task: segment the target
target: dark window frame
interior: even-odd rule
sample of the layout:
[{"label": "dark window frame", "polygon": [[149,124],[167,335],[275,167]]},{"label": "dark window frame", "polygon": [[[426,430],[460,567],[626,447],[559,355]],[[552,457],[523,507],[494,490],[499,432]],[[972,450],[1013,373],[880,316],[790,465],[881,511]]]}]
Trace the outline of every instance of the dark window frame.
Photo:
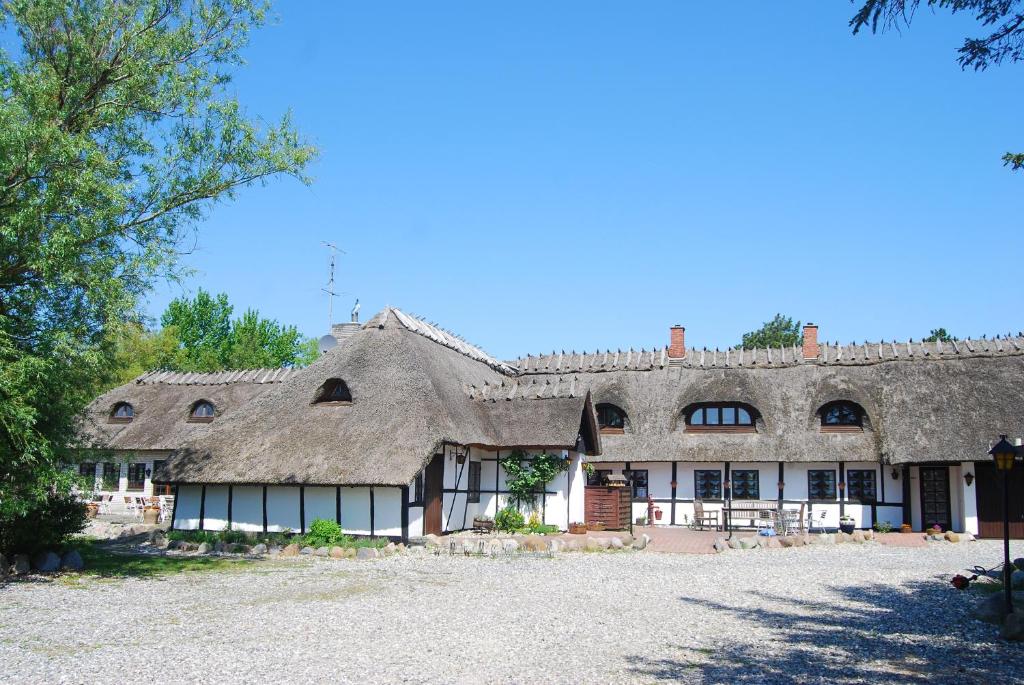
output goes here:
[{"label": "dark window frame", "polygon": [[[647,501],[650,492],[649,485],[649,473],[648,469],[631,469],[624,472],[631,491],[631,496],[634,501]],[[643,488],[643,494],[638,494],[638,486]],[[641,478],[637,479],[635,474],[643,474]],[[638,480],[642,481],[642,484],[637,483]]]},{"label": "dark window frame", "polygon": [[424,502],[424,475],[422,470],[416,474],[413,483],[413,501],[409,504],[418,505],[422,505]]},{"label": "dark window frame", "polygon": [[[731,499],[736,500],[760,500],[759,485],[759,469],[738,469],[730,471],[730,483]],[[750,494],[750,484],[749,482],[737,487],[738,479],[750,478],[752,474],[753,495]],[[741,494],[737,494],[738,490]]]},{"label": "dark window frame", "polygon": [[[628,422],[628,416],[625,411],[616,405],[611,403],[600,403],[595,406],[600,434],[624,434],[626,426]],[[606,419],[611,417],[612,421],[610,424]],[[619,423],[622,425],[614,425],[614,423]]]},{"label": "dark window frame", "polygon": [[878,477],[875,469],[847,469],[845,474],[846,482],[845,488],[847,496],[847,501],[852,502],[871,504],[877,502],[877,496],[878,488],[877,483]]},{"label": "dark window frame", "polygon": [[[756,424],[760,414],[754,406],[741,402],[705,402],[694,404],[687,408],[684,415],[685,430],[695,432],[757,432]],[[749,422],[740,421],[741,412],[747,415]],[[726,413],[731,413],[732,421],[725,423]]]},{"label": "dark window frame", "polygon": [[602,486],[606,482],[606,478],[612,474],[612,469],[594,469],[593,475],[589,474],[587,476],[587,486]]},{"label": "dark window frame", "polygon": [[[146,478],[146,462],[131,462],[127,464],[127,478],[126,491],[133,492],[144,491]],[[141,473],[141,480],[133,480],[133,472],[136,477]]]},{"label": "dark window frame", "polygon": [[[694,493],[695,499],[706,501],[723,500],[723,481],[721,469],[694,469]],[[705,494],[704,486],[711,485],[717,489],[717,496],[713,491],[711,496]],[[716,474],[717,480],[708,481],[704,480],[702,474]]]},{"label": "dark window frame", "polygon": [[86,478],[91,478],[94,484],[96,477],[96,472],[97,462],[81,462],[78,466],[78,471],[79,477]]},{"label": "dark window frame", "polygon": [[467,503],[480,503],[480,498],[482,462],[470,460],[468,464],[468,468]]},{"label": "dark window frame", "polygon": [[[210,400],[199,400],[192,404],[189,414],[188,421],[195,423],[208,423],[213,421],[217,414],[216,407]],[[203,407],[209,407],[210,413],[201,415],[197,413]]]},{"label": "dark window frame", "polygon": [[[838,500],[838,484],[837,471],[834,469],[809,469],[807,472],[808,484],[808,490],[807,494],[809,502],[834,502]],[[830,490],[825,490],[826,496],[815,496],[821,493],[816,490],[817,486],[814,481],[815,474],[831,474],[830,484],[828,479],[821,481],[826,488],[830,488]],[[827,496],[829,491],[831,492],[831,497]]]},{"label": "dark window frame", "polygon": [[[132,404],[124,401],[119,401],[113,406],[110,412],[108,419],[109,423],[127,424],[132,422],[135,417],[135,411]],[[121,411],[126,409],[126,413]]]},{"label": "dark window frame", "polygon": [[104,462],[101,477],[101,489],[111,491],[119,491],[120,481],[121,462]]},{"label": "dark window frame", "polygon": [[321,386],[318,390],[313,402],[313,404],[327,406],[347,406],[353,403],[351,391],[344,380],[339,378],[328,378]]},{"label": "dark window frame", "polygon": [[836,400],[823,405],[819,411],[820,427],[821,432],[863,432],[865,414],[864,410],[857,403],[847,400]]}]

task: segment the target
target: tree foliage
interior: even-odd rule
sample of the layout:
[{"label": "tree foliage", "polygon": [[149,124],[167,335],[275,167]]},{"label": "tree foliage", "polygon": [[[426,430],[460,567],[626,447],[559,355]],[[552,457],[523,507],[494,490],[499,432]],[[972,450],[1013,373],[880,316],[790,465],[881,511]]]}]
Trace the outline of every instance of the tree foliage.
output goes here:
[{"label": "tree foliage", "polygon": [[[953,14],[960,13],[972,14],[987,34],[975,38],[967,37],[958,50],[958,61],[962,68],[979,71],[1008,62],[1017,62],[1024,59],[1024,0],[852,0],[857,3],[863,3],[850,22],[854,34],[865,28],[876,32],[910,25],[915,14],[922,4],[929,8],[948,10]],[[1024,153],[1006,153],[1003,157],[1004,164],[1015,170],[1024,168]]]},{"label": "tree foliage", "polygon": [[6,39],[0,50],[0,449],[0,527],[29,519],[70,486],[61,474],[61,465],[73,458],[74,418],[112,371],[114,337],[125,332],[141,296],[157,276],[180,276],[179,257],[197,223],[215,203],[231,197],[236,189],[283,174],[307,181],[304,171],[316,151],[302,141],[286,116],[275,125],[261,126],[246,117],[239,102],[227,92],[231,70],[238,67],[250,31],[264,23],[264,2],[235,0],[0,0],[0,28]]},{"label": "tree foliage", "polygon": [[747,333],[742,336],[741,346],[748,349],[757,348],[802,345],[803,340],[800,320],[795,322],[790,318],[777,313],[773,319],[765,323],[758,329]]},{"label": "tree foliage", "polygon": [[929,336],[923,338],[923,342],[935,342],[939,341],[944,342],[951,342],[958,339],[948,333],[946,329],[942,327],[931,330]]}]

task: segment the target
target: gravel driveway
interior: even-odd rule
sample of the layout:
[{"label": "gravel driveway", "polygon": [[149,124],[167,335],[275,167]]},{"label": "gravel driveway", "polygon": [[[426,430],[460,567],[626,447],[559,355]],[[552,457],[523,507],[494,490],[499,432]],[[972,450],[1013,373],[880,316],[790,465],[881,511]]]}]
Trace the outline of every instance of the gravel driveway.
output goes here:
[{"label": "gravel driveway", "polygon": [[[978,562],[991,566],[1002,557],[998,543],[986,541],[915,549],[853,545],[729,553],[713,556],[641,553],[565,554],[555,558],[493,559],[403,556],[367,562],[305,559],[257,562],[242,569],[149,579],[18,582],[0,588],[0,681],[15,683],[411,682],[416,683],[542,682],[845,683],[849,682],[954,683],[1024,682],[1024,645],[998,642],[995,628],[966,617],[974,599],[945,582],[955,573]],[[1016,543],[1014,556],[1024,555],[1024,544]]]}]

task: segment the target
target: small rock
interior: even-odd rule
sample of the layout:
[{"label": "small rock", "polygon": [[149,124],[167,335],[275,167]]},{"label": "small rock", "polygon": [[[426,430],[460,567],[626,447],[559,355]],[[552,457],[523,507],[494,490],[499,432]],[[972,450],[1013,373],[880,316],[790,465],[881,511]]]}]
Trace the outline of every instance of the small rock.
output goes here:
[{"label": "small rock", "polygon": [[267,553],[268,549],[266,544],[259,543],[251,548],[251,553],[256,554],[263,554]]},{"label": "small rock", "polygon": [[612,537],[610,540],[610,547],[616,549],[623,549],[625,546],[621,538],[619,537]]},{"label": "small rock", "polygon": [[37,571],[44,572],[54,572],[60,570],[61,559],[59,555],[51,551],[45,551],[37,554],[33,559],[32,564]]},{"label": "small rock", "polygon": [[959,543],[961,539],[959,534],[951,531],[947,531],[944,535],[944,539],[952,543]]},{"label": "small rock", "polygon": [[300,549],[299,554],[306,555],[311,555],[316,551],[310,546],[304,546]]},{"label": "small rock", "polygon": [[840,531],[832,535],[834,536],[834,542],[837,544],[841,544],[851,542],[853,542],[853,535]]},{"label": "small rock", "polygon": [[961,542],[972,542],[976,540],[975,536],[971,533],[964,532],[959,534],[961,538]]},{"label": "small rock", "polygon": [[211,552],[212,548],[210,544],[206,542],[204,542],[198,545],[197,552],[200,554],[207,554]]},{"label": "small rock", "polygon": [[313,553],[315,556],[322,557],[328,557],[330,549],[326,546],[322,546],[316,549]]},{"label": "small rock", "polygon": [[797,538],[792,536],[782,536],[778,538],[780,545],[784,548],[790,548],[794,546]]},{"label": "small rock", "polygon": [[14,575],[24,575],[29,573],[31,569],[31,564],[28,555],[24,554],[18,554],[14,555],[13,570]]},{"label": "small rock", "polygon": [[299,546],[295,542],[284,547],[280,552],[280,556],[285,557],[293,557],[298,555],[300,550]]},{"label": "small rock", "polygon": [[487,552],[489,556],[495,557],[501,555],[503,551],[503,546],[501,540],[493,540],[489,543]]},{"label": "small rock", "polygon": [[73,549],[64,553],[61,559],[61,568],[66,570],[77,571],[81,571],[84,567],[84,562],[80,554],[77,550]]},{"label": "small rock", "polygon": [[643,533],[642,536],[645,541],[645,544],[652,544],[653,540],[647,533]]},{"label": "small rock", "polygon": [[752,549],[758,546],[758,542],[756,538],[752,537],[746,537],[739,540],[741,550],[742,549]]},{"label": "small rock", "polygon": [[638,550],[642,550],[646,549],[648,542],[647,536],[641,536],[633,540],[632,545],[633,549]]},{"label": "small rock", "polygon": [[356,558],[360,560],[375,559],[379,557],[379,553],[376,548],[368,547],[363,547],[358,549],[356,554]]},{"label": "small rock", "polygon": [[741,546],[739,538],[733,537],[727,540],[728,548],[735,549],[741,549]]},{"label": "small rock", "polygon": [[864,543],[866,540],[866,538],[863,530],[855,530],[851,535],[852,542],[857,543]]},{"label": "small rock", "polygon": [[542,536],[536,535],[529,535],[523,540],[522,544],[525,550],[537,552],[546,551],[548,547],[547,541]]},{"label": "small rock", "polygon": [[340,559],[344,558],[344,549],[339,546],[332,546],[329,550],[328,554],[330,558],[336,559]]},{"label": "small rock", "polygon": [[629,533],[625,531],[616,534],[622,541],[624,546],[630,546],[634,541],[634,537]]},{"label": "small rock", "polygon": [[592,552],[595,551],[600,551],[603,549],[599,544],[596,538],[591,537],[587,537],[585,545],[585,549]]},{"label": "small rock", "polygon": [[719,537],[714,541],[713,546],[716,552],[720,553],[726,551],[730,546],[725,538]]},{"label": "small rock", "polygon": [[504,552],[509,553],[516,552],[519,548],[519,544],[516,540],[512,539],[507,539],[509,540],[504,540],[502,544]]},{"label": "small rock", "polygon": [[397,547],[394,542],[390,542],[384,547],[384,551],[389,555],[394,553],[397,551]]}]

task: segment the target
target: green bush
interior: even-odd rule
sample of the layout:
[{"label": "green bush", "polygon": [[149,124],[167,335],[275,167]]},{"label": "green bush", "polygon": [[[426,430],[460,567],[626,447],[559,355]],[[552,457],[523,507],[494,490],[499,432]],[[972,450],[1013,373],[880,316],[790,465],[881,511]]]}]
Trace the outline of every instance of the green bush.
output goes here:
[{"label": "green bush", "polygon": [[316,518],[311,524],[303,540],[306,545],[316,548],[326,546],[340,546],[343,541],[348,537],[344,535],[341,528],[337,522],[327,519]]},{"label": "green bush", "polygon": [[499,530],[506,532],[514,532],[524,527],[525,521],[523,514],[513,507],[509,506],[499,511],[495,518],[495,527]]},{"label": "green bush", "polygon": [[9,555],[20,553],[32,554],[40,550],[60,547],[68,537],[82,531],[87,525],[85,505],[70,494],[47,495],[43,500],[30,503],[25,510],[8,516],[0,516],[0,552]]},{"label": "green bush", "polygon": [[875,524],[874,527],[876,531],[883,534],[891,532],[894,529],[890,522],[886,521],[880,521]]}]

